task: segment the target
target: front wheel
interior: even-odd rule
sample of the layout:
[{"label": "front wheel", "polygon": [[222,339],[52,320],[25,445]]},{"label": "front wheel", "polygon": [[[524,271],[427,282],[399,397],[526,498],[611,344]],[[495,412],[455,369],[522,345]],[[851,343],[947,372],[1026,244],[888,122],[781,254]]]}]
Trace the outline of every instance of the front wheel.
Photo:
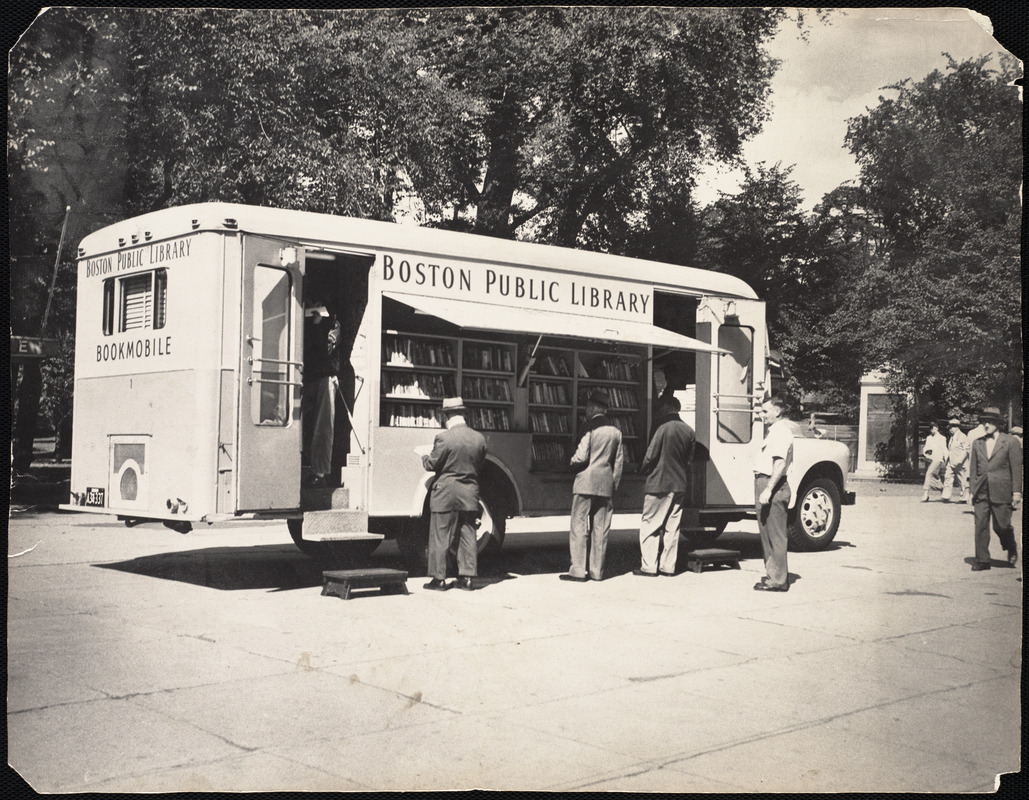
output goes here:
[{"label": "front wheel", "polygon": [[788,520],[788,535],[790,544],[795,551],[816,551],[826,549],[834,538],[838,530],[841,517],[841,507],[840,490],[836,483],[828,478],[823,477],[804,482],[800,491],[796,505],[790,510]]}]

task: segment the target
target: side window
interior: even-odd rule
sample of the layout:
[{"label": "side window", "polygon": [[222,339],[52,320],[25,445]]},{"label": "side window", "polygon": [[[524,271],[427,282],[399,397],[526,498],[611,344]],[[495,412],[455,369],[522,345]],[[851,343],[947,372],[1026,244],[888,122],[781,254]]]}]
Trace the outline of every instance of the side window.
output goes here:
[{"label": "side window", "polygon": [[251,410],[253,423],[258,425],[285,426],[289,423],[290,395],[289,371],[290,343],[291,283],[289,273],[281,269],[257,265],[253,274],[254,281],[252,314],[255,343],[254,382],[260,390],[251,392]]},{"label": "side window", "polygon": [[160,329],[165,326],[167,318],[167,269],[159,269],[154,271],[133,275],[118,279],[112,278],[105,280],[103,286],[103,335],[112,335],[117,324],[118,332],[146,329]]},{"label": "side window", "polygon": [[718,395],[716,399],[718,441],[730,443],[747,443],[751,441],[754,417],[752,404],[753,386],[753,329],[748,327],[721,325],[718,334],[718,346],[729,351],[729,355],[718,356]]}]

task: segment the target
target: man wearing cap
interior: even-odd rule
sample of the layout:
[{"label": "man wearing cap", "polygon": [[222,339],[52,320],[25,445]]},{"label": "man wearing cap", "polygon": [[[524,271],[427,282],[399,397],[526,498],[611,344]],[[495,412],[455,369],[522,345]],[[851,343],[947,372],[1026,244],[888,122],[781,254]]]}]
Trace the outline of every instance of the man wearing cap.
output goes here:
[{"label": "man wearing cap", "polygon": [[1007,553],[1008,563],[1014,566],[1017,561],[1017,547],[1011,522],[1012,512],[1021,504],[1022,460],[1021,444],[1013,437],[998,430],[1002,418],[997,407],[988,407],[979,415],[986,434],[972,443],[970,471],[970,488],[974,510],[975,528],[975,560],[971,568],[974,572],[992,568],[989,550],[990,535],[989,526],[992,517],[993,529]]},{"label": "man wearing cap", "polygon": [[960,420],[952,417],[949,421],[950,438],[948,445],[948,460],[946,465],[942,498],[943,502],[949,502],[952,495],[955,478],[960,481],[962,493],[959,502],[966,502],[968,494],[968,462],[971,445],[968,438],[960,429]]},{"label": "man wearing cap", "polygon": [[640,534],[641,564],[632,574],[640,576],[674,575],[676,568],[677,554],[683,506],[688,485],[688,472],[693,453],[695,438],[694,430],[680,418],[680,403],[675,397],[667,396],[659,401],[657,425],[639,470],[646,476]]},{"label": "man wearing cap", "polygon": [[[431,452],[421,458],[425,470],[436,474],[430,497],[430,525],[428,559],[428,574],[431,580],[423,586],[430,590],[445,590],[454,585],[463,590],[473,590],[472,578],[477,575],[477,551],[476,522],[479,515],[479,493],[478,476],[486,458],[486,442],[484,436],[466,425],[464,414],[466,409],[461,397],[443,399],[445,430],[436,435]],[[455,558],[459,576],[454,584],[446,584],[448,562],[453,563]]]},{"label": "man wearing cap", "polygon": [[310,472],[304,483],[310,486],[323,488],[327,486],[331,468],[334,434],[335,396],[339,386],[337,346],[340,334],[340,324],[327,308],[321,295],[315,292],[305,309],[304,334],[304,352],[301,418],[304,422],[303,431],[306,449],[309,454]]},{"label": "man wearing cap", "polygon": [[594,391],[589,394],[586,406],[587,422],[585,431],[570,462],[572,467],[580,469],[574,480],[569,536],[571,565],[567,574],[560,575],[560,579],[581,582],[589,580],[603,580],[603,569],[613,509],[612,498],[620,482],[624,463],[624,451],[621,431],[605,416],[610,404],[605,392]]}]

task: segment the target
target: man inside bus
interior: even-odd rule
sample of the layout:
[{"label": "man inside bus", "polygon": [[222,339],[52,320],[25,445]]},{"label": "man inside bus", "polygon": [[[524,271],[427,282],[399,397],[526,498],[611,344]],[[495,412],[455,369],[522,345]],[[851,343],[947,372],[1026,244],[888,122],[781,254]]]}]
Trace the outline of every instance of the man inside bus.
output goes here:
[{"label": "man inside bus", "polygon": [[340,333],[339,324],[326,307],[323,297],[317,293],[313,293],[305,309],[302,415],[305,441],[309,455],[310,473],[305,484],[314,487],[326,487],[331,470],[332,452],[334,435],[335,397],[338,385],[337,345]]},{"label": "man inside bus", "polygon": [[640,534],[641,566],[632,572],[635,576],[675,575],[680,526],[688,483],[688,472],[693,453],[695,438],[694,430],[680,418],[680,402],[670,395],[659,402],[657,425],[639,470],[646,476]]},{"label": "man inside bus", "polygon": [[569,538],[571,565],[567,574],[560,575],[561,580],[583,582],[592,579],[598,581],[603,580],[604,563],[613,510],[612,498],[621,480],[624,462],[624,451],[621,432],[605,415],[610,405],[607,395],[599,390],[589,394],[586,406],[587,422],[586,429],[570,462],[572,467],[580,470],[574,479]]},{"label": "man inside bus", "polygon": [[781,398],[774,396],[764,400],[760,410],[761,419],[768,428],[754,462],[755,484],[755,507],[764,559],[766,575],[753,588],[760,591],[787,592],[789,587],[787,556],[788,539],[787,532],[787,508],[790,497],[790,488],[787,482],[787,472],[792,461],[793,447],[793,434],[789,422],[784,418],[785,405]]},{"label": "man inside bus", "polygon": [[[479,490],[478,477],[486,458],[486,441],[483,435],[467,426],[464,415],[466,409],[461,397],[444,398],[442,408],[445,419],[445,430],[436,435],[431,452],[421,458],[425,470],[436,474],[430,496],[430,525],[428,555],[428,574],[431,579],[423,588],[440,591],[453,587],[471,591],[473,587],[473,579],[477,574],[477,552],[476,521],[479,514]],[[446,584],[448,566],[456,561],[458,577],[454,584]]]}]

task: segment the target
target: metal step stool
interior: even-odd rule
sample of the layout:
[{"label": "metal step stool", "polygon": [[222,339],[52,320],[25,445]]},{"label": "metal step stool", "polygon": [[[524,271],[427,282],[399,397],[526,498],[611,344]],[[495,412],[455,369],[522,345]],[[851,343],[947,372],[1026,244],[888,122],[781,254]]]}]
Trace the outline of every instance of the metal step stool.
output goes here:
[{"label": "metal step stool", "polygon": [[352,589],[379,588],[383,594],[409,594],[406,587],[407,571],[387,568],[364,568],[363,569],[333,570],[323,572],[323,583],[322,596],[335,596],[345,600],[350,599]]},{"label": "metal step stool", "polygon": [[701,573],[705,565],[717,565],[726,564],[730,565],[735,569],[740,569],[739,561],[740,555],[738,551],[714,548],[691,550],[687,554],[687,569],[696,573]]}]

